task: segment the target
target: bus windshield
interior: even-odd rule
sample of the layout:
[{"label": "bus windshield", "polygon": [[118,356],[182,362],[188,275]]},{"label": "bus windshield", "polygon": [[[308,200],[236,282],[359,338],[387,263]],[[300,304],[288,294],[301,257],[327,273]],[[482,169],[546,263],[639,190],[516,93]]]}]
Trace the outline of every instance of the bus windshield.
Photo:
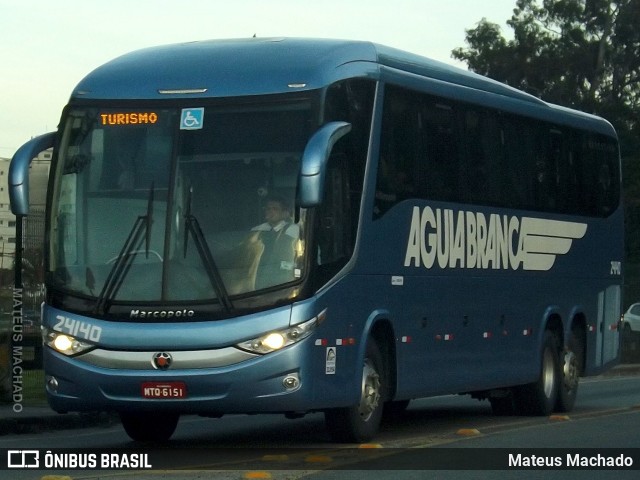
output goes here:
[{"label": "bus windshield", "polygon": [[66,293],[95,299],[97,309],[112,302],[217,302],[229,309],[232,297],[300,281],[304,264],[303,214],[294,211],[296,187],[302,150],[314,128],[309,100],[281,103],[217,105],[194,108],[156,109],[71,108],[66,116],[53,183],[52,207],[49,214],[49,286]]}]

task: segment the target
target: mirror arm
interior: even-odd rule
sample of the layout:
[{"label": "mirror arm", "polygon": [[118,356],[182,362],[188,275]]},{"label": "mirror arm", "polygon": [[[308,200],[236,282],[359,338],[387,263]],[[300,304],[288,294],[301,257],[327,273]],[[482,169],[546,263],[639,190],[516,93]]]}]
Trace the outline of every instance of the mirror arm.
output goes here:
[{"label": "mirror arm", "polygon": [[322,201],[324,190],[324,179],[326,170],[326,166],[333,147],[343,136],[350,132],[352,127],[350,123],[337,121],[328,123],[319,129],[310,139],[305,148],[303,155],[300,175],[299,204],[302,207],[307,208],[319,205]]}]

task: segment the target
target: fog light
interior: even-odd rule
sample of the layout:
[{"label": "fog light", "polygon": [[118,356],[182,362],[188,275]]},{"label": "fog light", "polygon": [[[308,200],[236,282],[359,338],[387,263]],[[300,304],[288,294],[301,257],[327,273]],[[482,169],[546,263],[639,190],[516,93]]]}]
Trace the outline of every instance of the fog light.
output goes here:
[{"label": "fog light", "polygon": [[56,378],[52,376],[48,377],[46,383],[50,391],[55,392],[53,393],[57,392],[57,391],[59,384]]},{"label": "fog light", "polygon": [[297,374],[291,374],[289,375],[283,379],[283,386],[288,390],[294,390],[300,387],[300,382],[299,378]]}]

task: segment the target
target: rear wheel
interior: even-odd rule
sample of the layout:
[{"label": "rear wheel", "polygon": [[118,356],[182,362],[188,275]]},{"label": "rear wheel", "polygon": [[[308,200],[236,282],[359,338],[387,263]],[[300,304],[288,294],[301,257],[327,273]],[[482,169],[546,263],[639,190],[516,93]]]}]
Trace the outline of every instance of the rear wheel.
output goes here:
[{"label": "rear wheel", "polygon": [[179,418],[179,414],[173,413],[144,413],[140,412],[136,413],[124,412],[120,412],[120,418],[123,426],[128,436],[135,441],[150,442],[159,442],[168,440],[172,435],[176,429]]},{"label": "rear wheel", "polygon": [[556,409],[561,412],[567,412],[571,411],[575,403],[577,395],[579,383],[579,378],[583,369],[584,347],[584,331],[578,327],[573,327],[568,343],[567,349],[564,353],[560,363],[561,368]]},{"label": "rear wheel", "polygon": [[377,433],[382,416],[384,401],[382,397],[382,393],[386,384],[385,371],[382,356],[379,348],[374,340],[370,339],[367,344],[365,357],[363,365],[360,389],[360,399],[358,404],[350,407],[332,409],[325,411],[325,423],[333,439],[340,442],[357,443],[370,440]]},{"label": "rear wheel", "polygon": [[532,383],[518,387],[514,389],[516,407],[518,412],[527,415],[548,415],[553,412],[558,396],[560,372],[559,363],[558,345],[557,338],[552,332],[547,330],[545,333],[542,347],[541,364],[540,374],[538,380]]}]

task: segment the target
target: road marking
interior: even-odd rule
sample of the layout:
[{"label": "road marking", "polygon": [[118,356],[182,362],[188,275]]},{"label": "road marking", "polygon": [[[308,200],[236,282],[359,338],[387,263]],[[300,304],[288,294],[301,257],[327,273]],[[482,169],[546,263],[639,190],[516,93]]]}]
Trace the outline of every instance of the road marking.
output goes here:
[{"label": "road marking", "polygon": [[243,478],[248,479],[268,479],[272,478],[271,474],[269,472],[263,471],[254,471],[250,472],[246,472],[243,477]]}]

